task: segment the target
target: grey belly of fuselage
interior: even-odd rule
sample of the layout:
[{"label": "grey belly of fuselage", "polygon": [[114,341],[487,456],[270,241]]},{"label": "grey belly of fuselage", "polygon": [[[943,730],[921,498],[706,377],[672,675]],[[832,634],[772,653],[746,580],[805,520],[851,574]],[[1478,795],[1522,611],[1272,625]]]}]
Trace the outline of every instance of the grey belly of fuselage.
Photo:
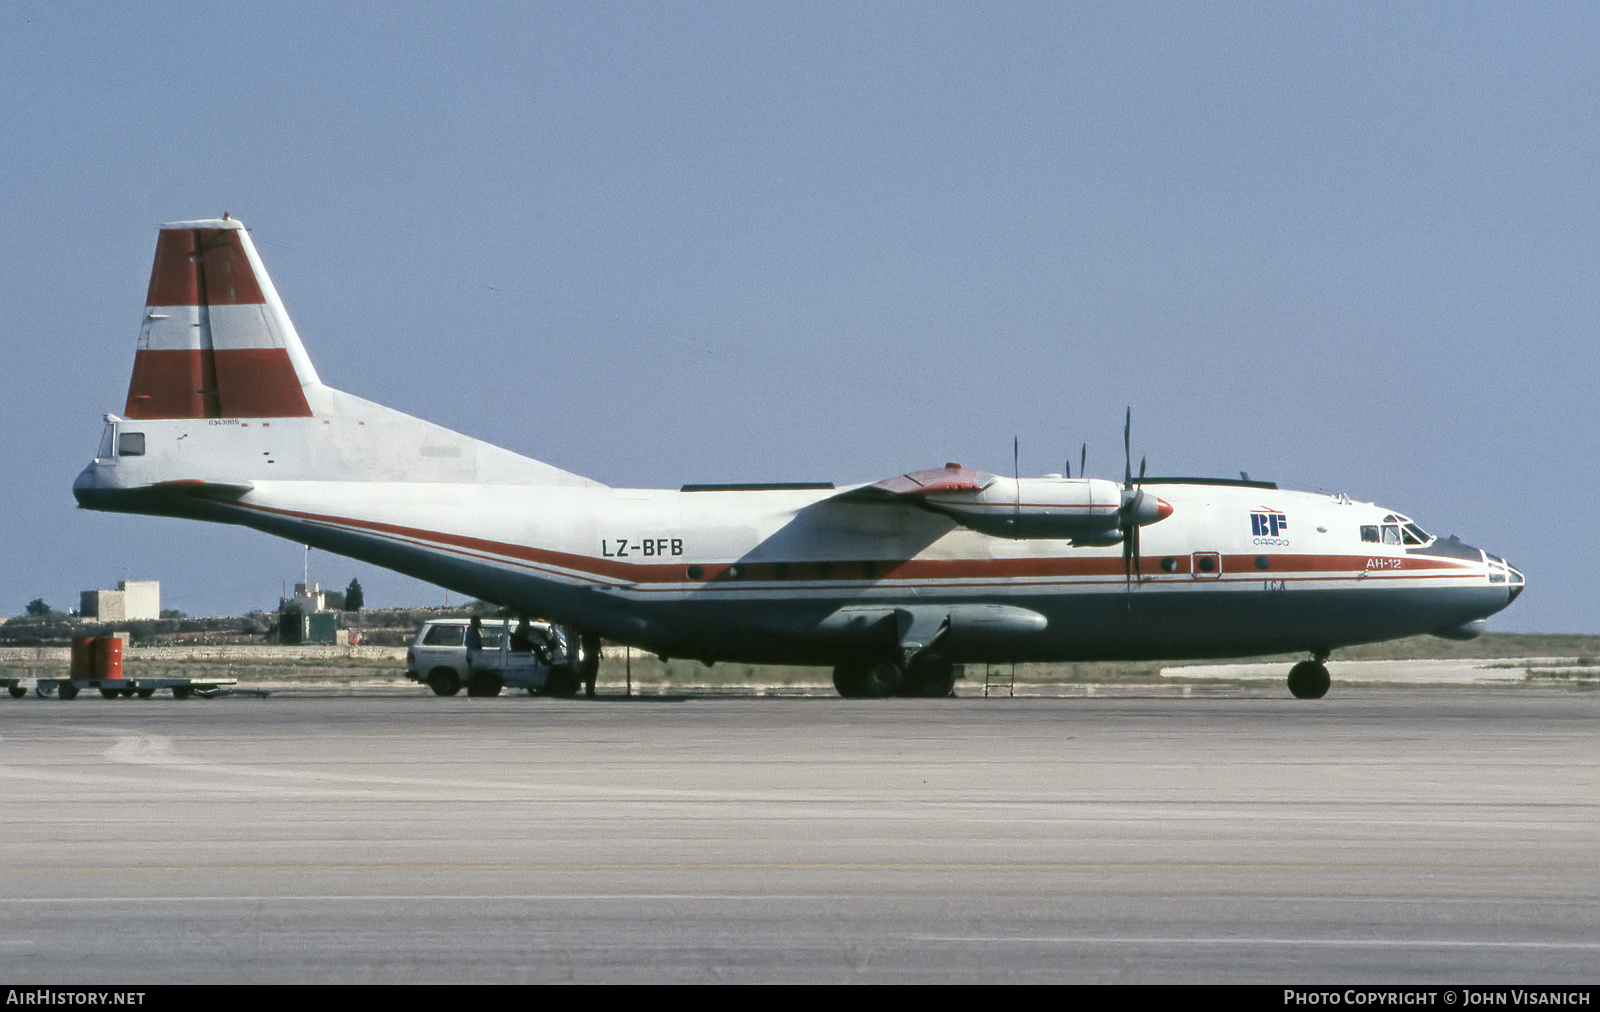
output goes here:
[{"label": "grey belly of fuselage", "polygon": [[[1301,651],[1321,651],[1447,629],[1500,610],[1509,602],[1506,590],[1494,587],[1279,591],[1271,593],[1162,591],[1145,586],[1129,595],[1123,591],[1004,596],[1003,603],[1045,615],[1049,625],[1037,633],[964,640],[958,631],[939,641],[938,652],[956,662],[1139,660],[1230,657]],[[636,610],[621,600],[598,606],[630,616],[649,650],[673,656],[758,663],[833,664],[861,655],[894,654],[893,624],[886,622],[852,637],[822,633],[823,620],[839,608],[869,605],[936,612],[970,606],[974,598],[926,596],[899,598],[887,591],[867,599],[859,595],[806,599],[743,601],[707,599],[652,603]]]}]

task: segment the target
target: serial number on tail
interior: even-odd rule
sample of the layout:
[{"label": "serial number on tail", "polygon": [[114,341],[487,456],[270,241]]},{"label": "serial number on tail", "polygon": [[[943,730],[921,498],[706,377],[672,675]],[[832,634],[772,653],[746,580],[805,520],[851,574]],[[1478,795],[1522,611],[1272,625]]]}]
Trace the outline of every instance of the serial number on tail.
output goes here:
[{"label": "serial number on tail", "polygon": [[677,538],[663,538],[632,540],[624,538],[614,539],[602,539],[602,555],[609,558],[613,557],[617,558],[639,556],[644,557],[679,556],[683,555],[683,541]]}]

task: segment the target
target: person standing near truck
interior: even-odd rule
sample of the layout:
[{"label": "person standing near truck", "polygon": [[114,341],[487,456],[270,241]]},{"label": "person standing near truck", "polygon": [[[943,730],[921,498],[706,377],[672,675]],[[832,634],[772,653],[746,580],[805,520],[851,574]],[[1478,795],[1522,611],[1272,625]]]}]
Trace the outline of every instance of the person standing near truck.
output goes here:
[{"label": "person standing near truck", "polygon": [[472,616],[465,638],[467,669],[469,680],[472,672],[476,665],[477,655],[482,651],[483,643],[480,617]]}]

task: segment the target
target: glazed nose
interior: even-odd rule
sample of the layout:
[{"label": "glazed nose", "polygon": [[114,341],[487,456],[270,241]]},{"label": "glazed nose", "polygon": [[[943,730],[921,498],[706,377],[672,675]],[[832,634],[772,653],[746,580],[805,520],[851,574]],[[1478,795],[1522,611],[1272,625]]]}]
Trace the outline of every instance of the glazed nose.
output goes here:
[{"label": "glazed nose", "polygon": [[1502,558],[1485,551],[1484,556],[1488,569],[1488,579],[1491,584],[1505,584],[1510,592],[1510,600],[1515,600],[1525,587],[1525,579],[1522,573]]}]

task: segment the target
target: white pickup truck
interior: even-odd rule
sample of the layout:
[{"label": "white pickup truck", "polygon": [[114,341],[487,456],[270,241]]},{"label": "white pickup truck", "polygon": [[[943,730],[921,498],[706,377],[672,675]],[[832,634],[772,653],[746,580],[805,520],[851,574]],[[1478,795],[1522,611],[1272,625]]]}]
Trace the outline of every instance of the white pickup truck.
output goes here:
[{"label": "white pickup truck", "polygon": [[506,688],[523,688],[530,694],[573,696],[583,686],[591,697],[599,658],[599,643],[543,621],[530,622],[530,650],[513,650],[515,626],[510,619],[490,619],[481,623],[482,648],[469,660],[465,642],[470,619],[436,619],[423,623],[407,652],[407,678],[429,685],[438,696],[456,695],[465,686],[468,696],[494,696]]}]

